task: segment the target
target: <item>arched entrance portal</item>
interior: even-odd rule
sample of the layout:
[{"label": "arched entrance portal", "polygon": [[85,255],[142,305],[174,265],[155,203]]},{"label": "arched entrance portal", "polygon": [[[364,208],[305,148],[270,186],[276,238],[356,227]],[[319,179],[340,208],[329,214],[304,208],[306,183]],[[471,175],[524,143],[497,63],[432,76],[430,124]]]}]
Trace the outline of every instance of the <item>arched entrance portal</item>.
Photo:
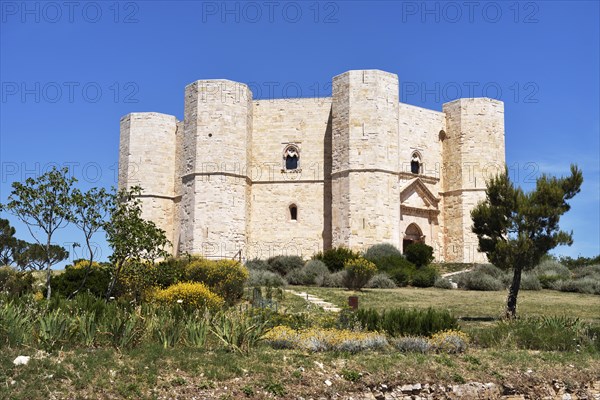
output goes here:
[{"label": "arched entrance portal", "polygon": [[416,223],[411,223],[407,228],[404,235],[402,246],[403,252],[407,246],[413,243],[418,243],[416,242],[424,243],[424,237],[421,230]]}]

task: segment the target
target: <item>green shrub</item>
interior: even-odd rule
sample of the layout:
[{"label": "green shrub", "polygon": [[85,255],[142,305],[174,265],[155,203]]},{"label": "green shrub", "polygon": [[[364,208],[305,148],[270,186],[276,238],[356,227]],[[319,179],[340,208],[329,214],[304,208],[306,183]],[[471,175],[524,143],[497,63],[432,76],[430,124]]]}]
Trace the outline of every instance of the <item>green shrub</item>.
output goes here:
[{"label": "green shrub", "polygon": [[[389,251],[385,255],[383,251],[378,251],[377,254],[382,254],[378,257],[375,257],[369,260],[377,266],[378,271],[386,272],[395,283],[398,286],[405,286],[409,284],[416,269],[415,265],[408,261],[405,257],[400,254]],[[384,249],[389,250],[386,246]]]},{"label": "green shrub", "polygon": [[330,274],[329,276],[324,277],[324,280],[322,286],[325,287],[334,287],[339,288],[344,287],[344,283],[346,279],[347,272],[345,270],[341,270]]},{"label": "green shrub", "polygon": [[378,333],[343,330],[332,328],[327,329],[321,328],[311,328],[297,331],[286,326],[276,326],[267,333],[264,337],[267,344],[276,349],[289,348],[297,348],[314,352],[327,351],[340,351],[352,353],[356,353],[361,351],[379,349],[384,348],[388,343],[384,335]]},{"label": "green shrub", "polygon": [[446,330],[448,331],[439,332],[433,335],[429,341],[432,349],[437,352],[452,354],[463,353],[467,349],[469,340],[468,336],[463,332],[454,330]]},{"label": "green shrub", "polygon": [[453,285],[452,285],[451,281],[446,278],[439,277],[441,278],[437,278],[434,283],[434,287],[442,289],[453,289]]},{"label": "green shrub", "polygon": [[531,273],[523,273],[521,279],[520,289],[525,290],[531,290],[535,291],[543,289],[542,288],[542,286],[539,280],[535,274]]},{"label": "green shrub", "polygon": [[416,242],[407,246],[404,250],[404,254],[407,260],[412,263],[419,267],[427,265],[433,261],[433,247],[427,245],[423,243]]},{"label": "green shrub", "polygon": [[403,258],[394,257],[392,258],[388,258],[388,261],[392,261],[399,264],[397,267],[385,270],[390,276],[397,286],[402,287],[408,285],[412,280],[413,275],[416,273],[416,267],[405,259]]},{"label": "green shrub", "polygon": [[345,287],[352,290],[358,290],[362,289],[375,274],[377,271],[375,264],[363,258],[357,258],[359,259],[348,260],[343,267],[346,272],[344,283]]},{"label": "green shrub", "polygon": [[243,297],[243,293],[244,285],[248,278],[249,273],[245,266],[234,260],[227,259],[213,260],[200,259],[190,263],[186,268],[186,279],[190,281],[205,283],[212,291],[225,299],[227,303],[233,304]]},{"label": "green shrub", "polygon": [[452,329],[458,329],[458,321],[446,310],[438,310],[431,308],[424,310],[397,308],[399,309],[385,310],[380,313],[373,309],[359,309],[356,313],[356,318],[365,329],[372,331],[382,331],[394,337],[410,335],[423,336],[429,336],[434,333],[441,331]]},{"label": "green shrub", "polygon": [[266,270],[251,269],[249,272],[249,278],[247,282],[247,286],[252,287],[283,287],[287,285],[286,280],[278,274]]},{"label": "green shrub", "polygon": [[260,270],[265,271],[269,269],[269,266],[267,262],[263,260],[256,258],[246,261],[245,266],[250,270]]},{"label": "green shrub", "polygon": [[19,296],[32,291],[33,285],[35,280],[31,272],[20,272],[9,266],[0,267],[0,292],[5,292],[12,296]]},{"label": "green shrub", "polygon": [[161,288],[165,288],[174,284],[185,280],[186,270],[187,265],[191,263],[193,259],[189,257],[181,257],[177,258],[169,258],[158,263],[154,272],[155,274],[153,282],[153,285]]},{"label": "green shrub", "polygon": [[291,285],[307,285],[308,278],[304,272],[302,268],[296,268],[285,275],[285,280]]},{"label": "green shrub", "polygon": [[491,291],[497,291],[502,290],[506,287],[500,280],[493,277],[485,273],[478,271],[473,271],[458,275],[455,277],[458,287],[464,289],[468,290]]},{"label": "green shrub", "polygon": [[564,292],[571,292],[589,294],[596,294],[600,295],[600,281],[589,277],[584,278],[563,281],[563,280],[558,281],[554,284],[555,289]]},{"label": "green shrub", "polygon": [[305,263],[302,269],[307,278],[308,285],[313,285],[322,286],[323,282],[330,273],[328,268],[325,263],[319,260],[310,260]]},{"label": "green shrub", "polygon": [[600,280],[600,263],[595,265],[584,266],[573,269],[573,278],[578,279],[588,277],[598,280]]},{"label": "green shrub", "polygon": [[437,271],[434,267],[430,266],[423,266],[425,267],[418,268],[414,274],[413,274],[411,282],[412,286],[419,287],[429,287],[433,286],[435,282],[439,275]]},{"label": "green shrub", "polygon": [[424,354],[430,352],[431,346],[429,342],[426,338],[417,336],[405,336],[395,339],[392,343],[395,348],[402,352],[411,352],[420,353]]},{"label": "green shrub", "polygon": [[546,289],[552,289],[559,280],[570,280],[572,275],[570,270],[566,266],[555,260],[547,259],[536,266],[532,271],[534,275],[536,275],[542,287]]},{"label": "green shrub", "polygon": [[366,287],[371,288],[392,289],[397,287],[394,281],[390,278],[388,274],[383,272],[376,274],[370,279],[366,285]]},{"label": "green shrub", "polygon": [[340,271],[344,269],[344,264],[350,260],[359,258],[360,254],[344,247],[337,247],[324,251],[325,252],[320,252],[313,256],[313,259],[319,260],[325,263],[328,268],[330,272],[335,272]]},{"label": "green shrub", "polygon": [[479,264],[474,267],[473,272],[477,272],[486,274],[493,277],[494,278],[498,279],[502,279],[505,274],[505,272],[499,268],[498,268],[492,264]]},{"label": "green shrub", "polygon": [[212,311],[216,311],[223,307],[224,303],[224,299],[210,290],[205,284],[198,282],[181,282],[164,289],[158,289],[152,293],[151,299],[161,304],[167,304],[172,305],[181,304],[182,307],[189,310],[202,309],[208,309]]},{"label": "green shrub", "polygon": [[[52,292],[67,297],[80,287],[86,273],[86,267],[89,262],[87,260],[84,264],[77,264],[73,266],[67,266],[62,274],[53,277],[52,284]],[[94,262],[90,269],[84,286],[81,288],[80,293],[87,292],[97,297],[101,297],[105,294],[111,279],[110,273],[108,269]]]},{"label": "green shrub", "polygon": [[267,261],[269,270],[277,273],[282,276],[286,276],[290,272],[295,269],[301,268],[305,264],[302,258],[298,256],[288,256],[280,255],[278,256],[270,257]]},{"label": "green shrub", "polygon": [[303,267],[295,269],[288,273],[285,278],[288,283],[295,285],[313,285],[322,286],[324,281],[326,280],[330,273],[325,264],[319,260],[309,260]]},{"label": "green shrub", "polygon": [[402,253],[394,245],[387,243],[383,243],[381,244],[377,244],[370,247],[364,253],[363,257],[368,260],[375,263],[377,259],[384,258],[391,256],[402,256]]}]

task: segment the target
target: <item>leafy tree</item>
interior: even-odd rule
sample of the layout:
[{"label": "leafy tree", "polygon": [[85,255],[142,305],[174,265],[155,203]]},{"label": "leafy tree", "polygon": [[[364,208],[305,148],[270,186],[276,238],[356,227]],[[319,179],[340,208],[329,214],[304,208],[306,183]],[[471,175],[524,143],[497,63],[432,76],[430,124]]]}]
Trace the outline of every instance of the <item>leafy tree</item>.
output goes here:
[{"label": "leafy tree", "polygon": [[11,226],[8,220],[0,218],[0,266],[7,265],[7,266],[14,265],[21,267],[23,266],[23,259],[22,255],[28,245],[26,241],[18,239],[14,236],[16,232],[15,228]]},{"label": "leafy tree", "polygon": [[511,318],[516,317],[516,308],[521,279],[522,271],[533,268],[549,250],[561,244],[572,245],[572,233],[561,231],[558,225],[560,217],[569,210],[570,206],[567,202],[579,192],[583,179],[582,173],[575,165],[571,165],[571,176],[560,178],[543,175],[537,179],[535,190],[525,194],[521,188],[516,188],[510,180],[507,171],[490,180],[487,186],[486,199],[478,204],[472,211],[473,231],[478,236],[479,250],[486,253],[491,263],[504,270],[513,269],[514,273],[507,300],[506,317]]},{"label": "leafy tree", "polygon": [[13,182],[12,191],[8,198],[9,202],[2,207],[25,223],[29,231],[36,242],[44,247],[46,256],[45,258],[47,298],[50,299],[51,293],[51,268],[52,264],[51,251],[52,238],[55,232],[66,225],[71,219],[71,199],[73,183],[77,180],[73,177],[68,177],[68,168],[59,170],[54,167],[37,178],[28,178],[24,183],[18,182]]},{"label": "leafy tree", "polygon": [[89,254],[89,261],[86,265],[82,280],[79,286],[73,291],[69,297],[75,296],[85,285],[93,265],[94,253],[91,243],[91,237],[103,227],[108,211],[110,196],[104,188],[92,188],[86,192],[82,192],[78,189],[74,190],[72,195],[73,209],[72,221],[83,232],[86,244]]},{"label": "leafy tree", "polygon": [[28,245],[22,255],[22,259],[23,267],[35,271],[41,271],[45,270],[48,262],[52,265],[54,265],[68,258],[69,252],[61,246],[52,244],[48,247],[45,246],[38,243],[34,243]]},{"label": "leafy tree", "polygon": [[126,262],[141,263],[146,260],[152,262],[156,259],[170,255],[164,249],[169,243],[163,230],[159,228],[151,221],[144,220],[141,216],[142,212],[140,196],[142,190],[138,185],[129,189],[124,189],[112,194],[109,204],[109,211],[110,219],[104,225],[108,243],[114,251],[109,258],[111,262],[111,280],[106,295],[106,299],[110,297],[119,276]]}]

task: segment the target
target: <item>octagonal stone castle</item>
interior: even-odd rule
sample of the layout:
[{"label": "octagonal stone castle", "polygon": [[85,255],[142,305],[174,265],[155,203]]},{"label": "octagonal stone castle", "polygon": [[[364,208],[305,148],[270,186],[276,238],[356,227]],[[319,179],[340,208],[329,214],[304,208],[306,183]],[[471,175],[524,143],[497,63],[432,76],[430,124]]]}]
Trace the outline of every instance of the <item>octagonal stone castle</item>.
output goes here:
[{"label": "octagonal stone castle", "polygon": [[450,262],[481,262],[486,256],[477,251],[477,238],[471,231],[470,211],[485,195],[486,179],[505,168],[504,103],[488,98],[460,99],[444,104],[441,112],[400,103],[398,75],[377,70],[353,70],[333,77],[331,98],[254,99],[248,85],[227,80],[202,80],[189,84],[185,89],[184,120],[161,113],[130,113],[120,120],[119,188],[142,185],[144,216],[166,231],[174,254],[195,254],[218,258],[232,257],[240,253],[246,258],[266,258],[276,254],[300,255],[306,258],[321,250],[339,246],[362,250],[376,243],[390,243],[401,249],[415,240],[433,246],[436,260]]}]

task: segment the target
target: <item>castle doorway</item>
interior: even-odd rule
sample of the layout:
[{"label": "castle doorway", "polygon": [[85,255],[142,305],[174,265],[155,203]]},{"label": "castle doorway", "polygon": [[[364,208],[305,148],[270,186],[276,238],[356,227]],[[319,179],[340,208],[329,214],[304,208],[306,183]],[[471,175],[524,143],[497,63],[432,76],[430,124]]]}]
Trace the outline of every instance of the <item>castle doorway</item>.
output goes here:
[{"label": "castle doorway", "polygon": [[413,243],[424,243],[425,238],[417,224],[411,223],[407,228],[404,235],[402,245],[402,250],[406,249],[407,246]]}]

